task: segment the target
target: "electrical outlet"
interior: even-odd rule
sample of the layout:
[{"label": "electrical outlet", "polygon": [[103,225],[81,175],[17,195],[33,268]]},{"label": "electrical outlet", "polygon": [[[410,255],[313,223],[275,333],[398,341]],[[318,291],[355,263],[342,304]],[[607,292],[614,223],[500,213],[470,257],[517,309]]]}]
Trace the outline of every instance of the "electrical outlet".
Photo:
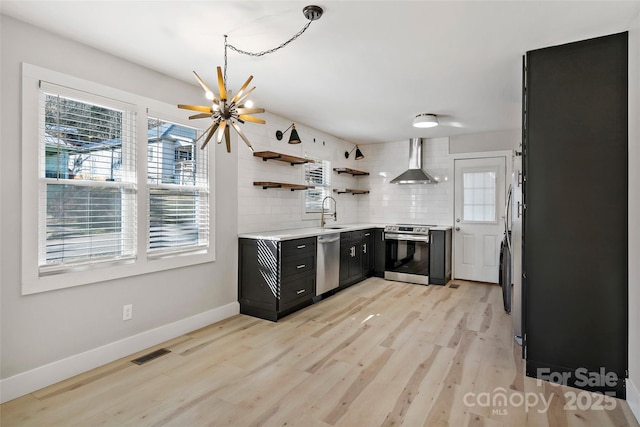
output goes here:
[{"label": "electrical outlet", "polygon": [[123,321],[129,320],[132,319],[133,315],[133,308],[132,304],[128,304],[123,306]]}]

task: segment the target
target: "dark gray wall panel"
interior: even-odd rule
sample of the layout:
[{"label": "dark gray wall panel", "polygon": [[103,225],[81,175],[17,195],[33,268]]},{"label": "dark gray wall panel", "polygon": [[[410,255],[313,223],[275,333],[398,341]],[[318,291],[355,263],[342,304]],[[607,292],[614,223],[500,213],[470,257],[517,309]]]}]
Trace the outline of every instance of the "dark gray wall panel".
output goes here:
[{"label": "dark gray wall panel", "polygon": [[[627,367],[627,294],[628,280],[627,241],[628,137],[627,32],[615,35],[527,52],[525,147],[524,165],[526,174],[524,236],[525,316],[528,376],[536,376],[539,368],[570,372],[575,380],[576,369],[584,368],[597,373],[602,367],[624,379]],[[613,390],[623,398],[625,382],[621,379],[616,386],[597,390]]]}]

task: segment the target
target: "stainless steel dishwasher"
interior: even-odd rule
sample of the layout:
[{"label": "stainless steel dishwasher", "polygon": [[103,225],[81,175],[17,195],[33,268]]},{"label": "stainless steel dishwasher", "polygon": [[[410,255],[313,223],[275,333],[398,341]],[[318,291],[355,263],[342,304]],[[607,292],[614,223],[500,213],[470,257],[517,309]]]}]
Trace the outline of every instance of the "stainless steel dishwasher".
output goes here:
[{"label": "stainless steel dishwasher", "polygon": [[316,295],[319,296],[329,291],[338,287],[339,283],[339,267],[340,245],[340,233],[322,235],[318,236],[317,255]]}]

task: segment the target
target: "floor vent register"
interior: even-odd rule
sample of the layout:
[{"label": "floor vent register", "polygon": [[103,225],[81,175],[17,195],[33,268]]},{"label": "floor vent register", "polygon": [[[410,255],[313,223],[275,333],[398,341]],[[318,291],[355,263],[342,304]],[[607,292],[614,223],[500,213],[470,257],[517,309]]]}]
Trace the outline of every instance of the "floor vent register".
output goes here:
[{"label": "floor vent register", "polygon": [[165,348],[160,349],[152,352],[135,359],[131,361],[137,365],[141,365],[171,352],[169,350]]}]

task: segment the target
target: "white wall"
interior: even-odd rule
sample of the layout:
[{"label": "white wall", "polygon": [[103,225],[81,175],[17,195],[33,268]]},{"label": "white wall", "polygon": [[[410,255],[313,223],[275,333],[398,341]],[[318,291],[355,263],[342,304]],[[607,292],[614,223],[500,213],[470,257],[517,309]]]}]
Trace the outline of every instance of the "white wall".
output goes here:
[{"label": "white wall", "polygon": [[[304,169],[302,165],[296,165],[272,160],[264,161],[256,156],[241,141],[239,149],[238,187],[239,199],[238,225],[239,233],[319,226],[320,217],[303,219],[303,201],[304,191],[292,191],[288,189],[263,189],[252,184],[258,182],[270,181],[304,185]],[[248,123],[242,127],[256,152],[270,151],[297,156],[331,161],[332,169],[338,167],[361,168],[361,161],[355,161],[355,152],[346,159],[344,153],[353,149],[353,144],[301,124],[295,124],[302,144],[288,144],[290,130],[286,132],[281,142],[276,139],[276,130],[284,131],[292,122],[270,113],[256,115],[266,120],[266,125],[261,125]],[[359,220],[358,200],[368,195],[332,194],[337,201],[338,217],[336,224],[354,223]],[[354,178],[350,175],[340,174],[332,172],[332,188],[365,188],[366,178]],[[333,205],[328,200],[325,207],[333,209]]]},{"label": "white wall", "polygon": [[[38,368],[72,366],[59,362],[89,352],[94,359],[104,361],[103,354],[95,349],[113,350],[116,343],[127,342],[119,351],[133,352],[151,344],[148,335],[144,341],[136,338],[152,329],[156,338],[164,336],[157,328],[174,327],[190,319],[212,319],[202,314],[228,313],[228,307],[237,307],[237,149],[230,155],[216,147],[215,181],[217,198],[215,223],[216,229],[217,260],[211,263],[100,283],[97,270],[95,284],[25,296],[21,295],[20,259],[21,247],[21,161],[21,63],[25,62],[171,104],[199,102],[201,96],[200,89],[80,44],[67,40],[1,15],[1,100],[2,122],[0,152],[0,178],[2,200],[0,256],[2,260],[0,299],[1,323],[0,374],[3,398],[15,397],[15,389],[30,381],[32,386],[42,386],[37,377]],[[134,318],[126,323],[121,320],[123,304],[134,304]],[[74,366],[89,368],[92,362],[75,358]],[[111,357],[124,356],[116,351]]]},{"label": "white wall", "polygon": [[640,14],[634,20],[629,33],[629,259],[629,379],[627,386],[627,398],[636,418],[640,421],[640,327],[640,270],[640,266],[638,262],[640,258],[640,210],[640,53]]},{"label": "white wall", "polygon": [[460,135],[450,137],[450,153],[454,154],[457,153],[483,152],[488,151],[513,150],[520,150],[521,142],[521,129],[506,130],[493,132],[486,132],[474,134]]}]

